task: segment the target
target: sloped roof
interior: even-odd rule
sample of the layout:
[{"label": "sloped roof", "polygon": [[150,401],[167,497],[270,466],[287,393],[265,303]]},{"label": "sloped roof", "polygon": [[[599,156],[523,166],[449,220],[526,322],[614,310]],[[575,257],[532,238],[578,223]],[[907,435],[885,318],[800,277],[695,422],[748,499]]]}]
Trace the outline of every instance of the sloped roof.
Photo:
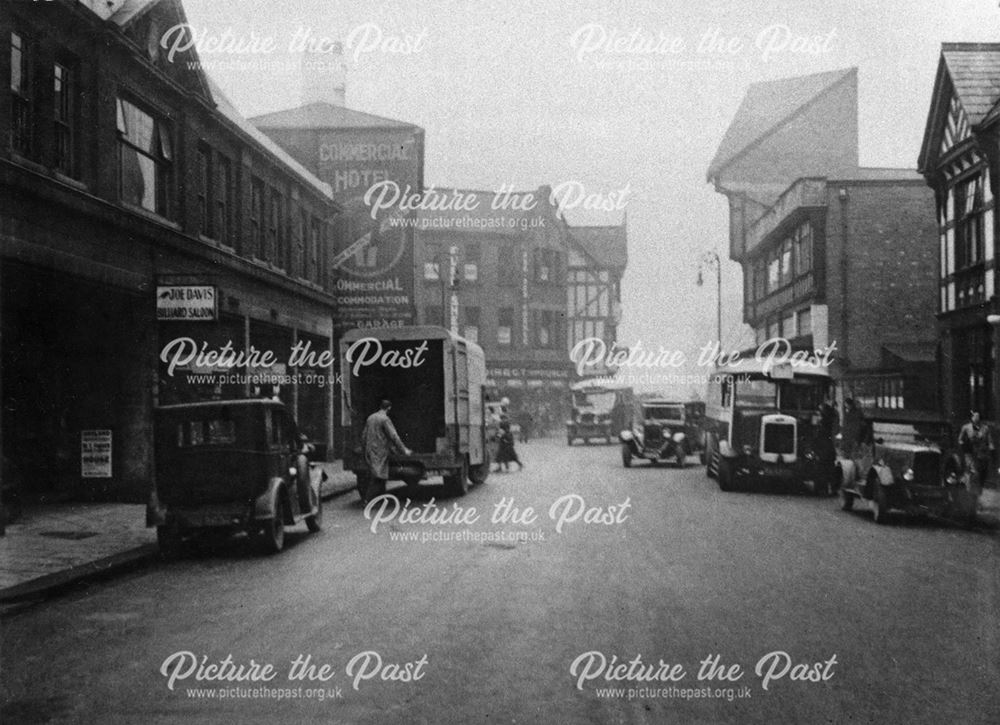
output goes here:
[{"label": "sloped roof", "polygon": [[570,236],[582,250],[602,266],[613,268],[624,268],[627,264],[627,229],[624,223],[620,225],[604,226],[589,226],[567,227]]},{"label": "sloped roof", "polygon": [[250,119],[253,124],[260,128],[275,129],[318,129],[341,128],[384,128],[419,129],[413,124],[386,118],[341,107],[325,102],[314,102],[298,107],[260,115]]},{"label": "sloped roof", "polygon": [[974,128],[984,122],[994,120],[1000,113],[995,108],[1000,102],[1000,43],[943,43],[937,71],[921,149],[918,159],[918,169],[923,172],[934,166],[940,149],[940,141],[953,93],[963,108],[970,124]]},{"label": "sloped roof", "polygon": [[217,110],[243,132],[248,135],[281,163],[320,193],[325,196],[332,199],[332,189],[328,184],[320,180],[265,134],[244,118],[211,77],[207,75],[210,91],[217,105]]},{"label": "sloped roof", "polygon": [[741,156],[748,150],[776,130],[838,83],[856,74],[857,68],[845,69],[751,84],[748,88],[742,102],[725,134],[707,171],[707,179],[711,180],[724,168]]},{"label": "sloped roof", "polygon": [[120,5],[111,14],[109,19],[120,27],[124,27],[138,18],[161,1],[159,0],[123,0],[116,0],[116,5]]},{"label": "sloped roof", "polygon": [[978,125],[1000,98],[1000,43],[943,43],[941,56],[948,72],[953,88],[968,117],[969,123],[973,126]]}]

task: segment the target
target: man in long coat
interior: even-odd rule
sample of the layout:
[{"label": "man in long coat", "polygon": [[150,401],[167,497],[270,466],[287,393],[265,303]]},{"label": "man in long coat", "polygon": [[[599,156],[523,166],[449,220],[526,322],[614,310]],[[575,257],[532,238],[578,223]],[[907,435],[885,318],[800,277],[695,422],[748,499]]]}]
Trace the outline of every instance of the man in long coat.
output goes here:
[{"label": "man in long coat", "polygon": [[382,400],[379,410],[369,416],[366,421],[362,436],[362,442],[370,472],[371,479],[365,495],[366,502],[384,493],[389,473],[388,464],[388,456],[393,449],[404,455],[409,455],[413,452],[403,444],[388,414],[391,404],[389,400]]}]

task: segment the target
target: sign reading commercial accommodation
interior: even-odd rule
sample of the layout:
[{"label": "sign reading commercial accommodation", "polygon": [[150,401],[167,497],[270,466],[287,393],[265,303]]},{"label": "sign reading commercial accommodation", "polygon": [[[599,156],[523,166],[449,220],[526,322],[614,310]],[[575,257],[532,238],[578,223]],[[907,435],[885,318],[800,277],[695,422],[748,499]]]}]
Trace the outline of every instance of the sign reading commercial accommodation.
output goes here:
[{"label": "sign reading commercial accommodation", "polygon": [[398,126],[340,129],[320,133],[318,137],[318,177],[331,185],[335,198],[345,210],[343,225],[333,260],[338,329],[343,330],[359,327],[395,327],[413,323],[413,215],[379,209],[374,215],[365,202],[365,194],[372,185],[390,181],[402,191],[409,187],[411,193],[419,193],[422,183],[423,149],[421,132],[412,126]]},{"label": "sign reading commercial accommodation", "polygon": [[216,287],[209,285],[162,285],[156,287],[156,316],[158,321],[213,321],[217,319],[217,298]]},{"label": "sign reading commercial accommodation", "polygon": [[112,431],[107,429],[81,430],[81,478],[112,478]]}]

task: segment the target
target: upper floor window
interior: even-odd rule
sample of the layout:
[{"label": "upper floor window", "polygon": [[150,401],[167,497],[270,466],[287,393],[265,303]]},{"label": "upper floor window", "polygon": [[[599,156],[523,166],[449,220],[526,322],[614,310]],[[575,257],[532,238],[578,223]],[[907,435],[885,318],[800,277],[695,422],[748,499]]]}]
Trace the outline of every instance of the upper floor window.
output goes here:
[{"label": "upper floor window", "polygon": [[478,243],[469,243],[465,249],[466,258],[463,267],[463,280],[470,282],[477,282],[479,277],[480,253],[480,247]]},{"label": "upper floor window", "polygon": [[31,155],[33,151],[32,96],[30,88],[28,43],[23,35],[11,32],[10,58],[11,120],[11,142],[13,150],[24,155]]},{"label": "upper floor window", "polygon": [[278,190],[272,189],[271,196],[269,222],[267,238],[267,253],[266,260],[280,267],[284,267],[284,257],[282,225],[283,219],[283,200]]},{"label": "upper floor window", "polygon": [[959,270],[978,264],[983,261],[983,234],[984,228],[982,176],[978,174],[972,178],[956,184],[954,192],[955,268]]},{"label": "upper floor window", "polygon": [[120,97],[117,101],[117,127],[119,139],[119,192],[122,200],[164,216],[168,215],[169,195],[172,161],[172,147],[169,126],[165,121]]},{"label": "upper floor window", "polygon": [[321,281],[320,253],[322,232],[321,223],[318,219],[314,218],[311,221],[310,237],[306,257],[306,279],[320,285]]},{"label": "upper floor window", "polygon": [[497,343],[501,345],[511,345],[513,336],[514,312],[514,308],[501,308],[498,312]]},{"label": "upper floor window", "polygon": [[210,211],[210,199],[212,168],[211,161],[211,150],[205,144],[199,144],[197,151],[197,202],[199,217],[199,233],[204,236],[209,237],[213,236],[212,223]]},{"label": "upper floor window", "polygon": [[74,176],[76,171],[75,155],[76,133],[76,88],[75,75],[71,66],[57,61],[53,66],[53,86],[54,98],[53,113],[54,135],[54,168],[70,176]]},{"label": "upper floor window", "polygon": [[225,156],[219,155],[217,161],[215,177],[215,185],[214,204],[215,208],[214,227],[216,238],[226,244],[231,244],[231,217],[234,193],[231,161]]},{"label": "upper floor window", "polygon": [[498,252],[498,280],[502,283],[515,283],[520,280],[521,272],[521,265],[516,258],[515,249],[513,245],[506,244],[501,246]]},{"label": "upper floor window", "polygon": [[465,318],[465,323],[462,330],[463,337],[472,342],[478,343],[480,323],[480,309],[477,307],[464,307],[463,313]]},{"label": "upper floor window", "polygon": [[795,260],[795,275],[801,275],[812,270],[812,230],[811,225],[807,223],[800,226],[793,235],[793,252]]},{"label": "upper floor window", "polygon": [[423,267],[423,279],[429,281],[439,281],[441,278],[441,249],[439,245],[430,243],[425,245],[424,249],[425,253],[425,259]]},{"label": "upper floor window", "polygon": [[264,200],[264,186],[262,181],[255,177],[251,182],[250,227],[250,245],[249,254],[260,257],[264,256],[265,252],[262,244],[263,238],[262,234],[263,226]]}]

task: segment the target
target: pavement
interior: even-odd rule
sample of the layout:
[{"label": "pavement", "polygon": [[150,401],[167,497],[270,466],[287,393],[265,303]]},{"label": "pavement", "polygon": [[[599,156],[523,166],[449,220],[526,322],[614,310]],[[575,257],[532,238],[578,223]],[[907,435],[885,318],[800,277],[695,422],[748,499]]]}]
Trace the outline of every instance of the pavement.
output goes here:
[{"label": "pavement", "polygon": [[[26,509],[18,519],[6,526],[6,535],[0,538],[0,613],[25,603],[44,598],[85,580],[96,580],[136,568],[156,558],[158,554],[155,529],[145,527],[145,505],[116,503],[70,503]],[[341,461],[313,464],[314,475],[327,474],[322,486],[324,499],[351,491],[356,487],[354,475],[343,470]],[[980,525],[995,529],[1000,526],[1000,490],[986,489],[980,499],[978,517]]]},{"label": "pavement", "polygon": [[[145,564],[158,556],[155,528],[145,526],[146,504],[112,503],[67,503],[25,508],[15,521],[7,523],[5,535],[0,537],[0,613],[58,592],[82,581],[111,576]],[[341,461],[313,464],[313,476],[327,475],[321,486],[324,500],[355,489],[355,475],[343,470]]]}]

